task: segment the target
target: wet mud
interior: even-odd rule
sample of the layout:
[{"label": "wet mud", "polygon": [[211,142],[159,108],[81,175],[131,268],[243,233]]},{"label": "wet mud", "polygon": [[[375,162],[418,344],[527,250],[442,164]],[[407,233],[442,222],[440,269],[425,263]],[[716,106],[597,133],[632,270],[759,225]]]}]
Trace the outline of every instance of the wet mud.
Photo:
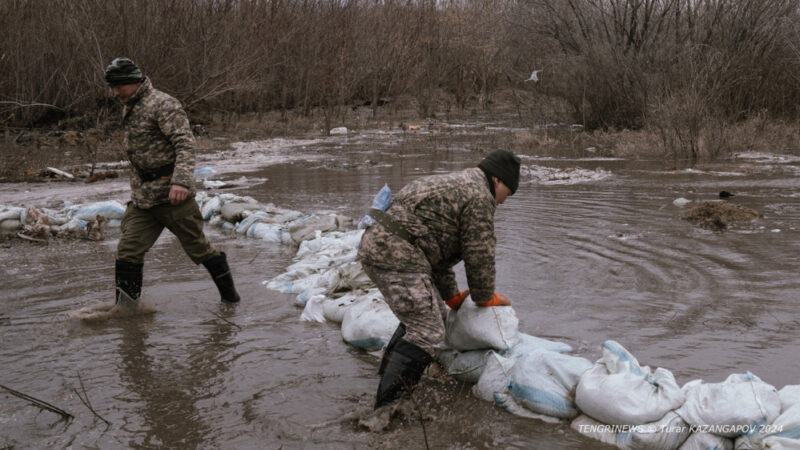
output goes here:
[{"label": "wet mud", "polygon": [[[268,290],[263,285],[290,265],[296,249],[240,236],[207,225],[209,240],[227,253],[242,301],[234,307],[223,305],[204,267],[192,265],[173,236],[165,232],[145,259],[143,296],[154,312],[127,317],[112,311],[114,252],[119,230],[109,229],[101,241],[56,239],[43,243],[10,238],[1,245],[0,328],[1,383],[61,407],[76,417],[69,422],[0,391],[0,448],[528,448],[601,448],[602,444],[579,435],[566,423],[554,424],[516,417],[470,395],[470,386],[433,373],[424,378],[412,404],[375,432],[358,423],[370,414],[377,384],[378,357],[346,345],[336,324],[303,322],[291,296]],[[697,377],[713,383],[749,370],[777,388],[799,382],[800,364],[796,358],[800,317],[795,304],[799,291],[797,252],[800,248],[800,168],[794,159],[754,154],[678,171],[660,161],[538,156],[534,147],[523,154],[523,165],[548,168],[533,172],[496,212],[498,290],[512,300],[523,332],[569,343],[577,354],[596,361],[601,343],[612,338],[630,350],[643,365],[671,369],[681,385]],[[215,169],[208,179],[230,184],[213,192],[231,192],[302,212],[329,211],[359,219],[384,183],[397,190],[415,177],[472,167],[499,139],[483,127],[457,143],[426,134],[400,136],[378,130],[355,135],[246,142],[199,156],[197,166]],[[128,200],[125,177],[78,186],[74,183],[0,183],[0,205],[49,207],[105,200]],[[721,189],[736,193],[730,202],[760,212],[763,216],[723,232],[702,228],[682,219],[688,207],[717,198]],[[86,395],[103,422],[82,403],[76,392]],[[457,267],[459,286],[467,286],[462,267]],[[574,183],[560,174],[568,172],[581,175]],[[686,206],[675,206],[677,197],[690,201]]]}]

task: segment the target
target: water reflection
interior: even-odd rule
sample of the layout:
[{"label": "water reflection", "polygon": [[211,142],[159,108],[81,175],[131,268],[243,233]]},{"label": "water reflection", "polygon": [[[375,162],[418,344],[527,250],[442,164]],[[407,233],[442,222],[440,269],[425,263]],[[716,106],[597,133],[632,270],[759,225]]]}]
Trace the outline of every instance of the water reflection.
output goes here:
[{"label": "water reflection", "polygon": [[[121,380],[138,396],[142,403],[139,412],[144,423],[139,432],[134,432],[136,439],[135,445],[147,448],[204,448],[216,446],[214,442],[214,430],[219,424],[209,422],[209,418],[197,404],[215,392],[214,385],[222,382],[228,370],[238,326],[233,323],[234,307],[221,304],[217,312],[218,318],[202,324],[209,331],[197,342],[180,342],[176,345],[168,345],[162,342],[162,337],[150,337],[153,318],[138,317],[120,321],[120,332]],[[124,428],[135,426],[129,421]]]}]

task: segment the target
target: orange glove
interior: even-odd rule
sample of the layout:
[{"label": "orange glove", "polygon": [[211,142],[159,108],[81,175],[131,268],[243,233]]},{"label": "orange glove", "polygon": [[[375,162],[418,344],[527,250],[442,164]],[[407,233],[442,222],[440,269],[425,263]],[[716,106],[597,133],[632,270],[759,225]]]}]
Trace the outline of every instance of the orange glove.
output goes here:
[{"label": "orange glove", "polygon": [[445,302],[450,309],[457,310],[469,294],[470,290],[468,289],[464,291],[459,291],[456,295],[452,297]]},{"label": "orange glove", "polygon": [[489,301],[482,303],[476,303],[476,305],[480,307],[503,306],[511,306],[511,302],[503,294],[495,293]]}]

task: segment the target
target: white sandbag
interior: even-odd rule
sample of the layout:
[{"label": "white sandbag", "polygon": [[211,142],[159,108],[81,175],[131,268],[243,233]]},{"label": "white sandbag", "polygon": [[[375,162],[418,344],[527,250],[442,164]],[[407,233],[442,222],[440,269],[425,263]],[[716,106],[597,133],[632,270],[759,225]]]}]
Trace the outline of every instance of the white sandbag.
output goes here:
[{"label": "white sandbag", "polygon": [[677,411],[688,424],[706,428],[700,430],[723,436],[733,438],[751,431],[751,427],[756,427],[762,424],[771,424],[781,413],[781,402],[777,390],[772,386],[762,381],[756,376],[748,372],[744,374],[732,374],[722,383],[703,383],[700,379],[685,384],[686,401]]},{"label": "white sandbag", "polygon": [[329,321],[337,323],[341,323],[348,308],[357,303],[365,299],[375,299],[383,301],[383,297],[377,289],[373,289],[365,293],[363,292],[356,292],[347,294],[341,297],[325,303],[323,306],[323,313],[325,318]]},{"label": "white sandbag", "polygon": [[248,227],[246,232],[246,236],[270,242],[287,244],[291,243],[291,237],[286,229],[281,224],[273,224],[257,222]]},{"label": "white sandbag", "polygon": [[313,295],[306,303],[302,314],[301,315],[301,321],[325,322],[325,318],[323,312],[323,307],[324,303],[330,300],[325,295]]},{"label": "white sandbag", "polygon": [[375,299],[367,299],[347,308],[342,321],[341,330],[344,341],[353,346],[370,351],[375,351],[385,347],[400,322],[384,301]]},{"label": "white sandbag", "polygon": [[321,233],[313,239],[304,241],[300,244],[295,257],[298,259],[303,259],[310,255],[315,254],[322,251],[336,249],[336,250],[345,249],[357,249],[364,232],[364,230],[355,230],[347,232],[335,232],[329,233],[323,236]]},{"label": "white sandbag", "polygon": [[14,220],[21,221],[21,215],[25,209],[21,207],[12,207],[0,206],[0,222],[11,219]]},{"label": "white sandbag", "polygon": [[[368,288],[375,285],[364,271],[361,263],[357,261],[351,261],[340,266],[339,274],[339,278],[332,290],[335,292],[356,290]],[[352,257],[356,257],[354,253]]]},{"label": "white sandbag", "polygon": [[318,288],[314,287],[306,290],[297,295],[294,302],[295,306],[301,307],[305,307],[308,301],[313,297],[318,295],[322,295],[327,291],[323,288]]},{"label": "white sandbag", "polygon": [[294,222],[288,226],[293,241],[298,244],[306,240],[314,239],[317,231],[324,233],[332,231],[342,231],[353,228],[352,218],[336,215],[326,215],[324,216],[312,216],[307,220]]},{"label": "white sandbag", "polygon": [[471,392],[477,397],[486,401],[494,402],[496,393],[504,394],[508,394],[508,385],[515,359],[505,357],[493,351],[487,354],[483,371],[476,385],[472,387]]},{"label": "white sandbag", "polygon": [[625,425],[649,423],[661,419],[667,412],[676,408],[683,404],[685,397],[683,392],[678,386],[671,371],[658,367],[652,374],[648,366],[640,366],[636,358],[616,342],[608,340],[602,344],[603,355],[592,368],[583,374],[577,387],[575,400],[578,407],[582,412],[603,423]]},{"label": "white sandbag", "polygon": [[514,397],[507,393],[495,392],[493,401],[496,406],[511,414],[531,419],[536,419],[550,423],[556,423],[560,422],[560,419],[545,415],[535,413],[518,404],[514,398]]},{"label": "white sandbag", "polygon": [[22,227],[22,224],[20,220],[11,218],[0,221],[0,231],[5,232],[10,232],[15,231]]},{"label": "white sandbag", "polygon": [[261,222],[269,222],[269,215],[262,211],[255,211],[240,222],[236,224],[235,229],[236,233],[241,234],[245,234],[253,224]]},{"label": "white sandbag", "polygon": [[472,301],[465,300],[459,309],[449,311],[446,320],[446,346],[462,351],[485,349],[492,349],[504,351],[509,349],[519,342],[518,320],[512,306],[479,307]]},{"label": "white sandbag", "polygon": [[592,363],[587,359],[540,349],[531,352],[518,358],[513,367],[509,384],[509,392],[519,404],[536,413],[564,419],[575,418],[579,413],[574,402],[573,392],[582,374],[592,368]]},{"label": "white sandbag", "polygon": [[734,442],[732,439],[705,432],[696,431],[692,433],[682,445],[681,444],[680,450],[734,450]]},{"label": "white sandbag", "polygon": [[274,279],[266,283],[267,289],[275,290],[287,294],[298,294],[311,288],[318,287],[323,274],[313,274],[306,277],[295,280],[287,281],[280,279]]},{"label": "white sandbag", "polygon": [[201,214],[204,221],[208,221],[212,217],[218,213],[222,205],[222,199],[218,196],[209,198],[203,203],[201,210]]},{"label": "white sandbag", "polygon": [[60,231],[78,231],[85,230],[87,226],[87,221],[78,218],[74,218],[67,223],[58,227]]},{"label": "white sandbag", "polygon": [[485,366],[487,357],[493,350],[478,350],[462,352],[452,349],[442,349],[437,352],[436,358],[442,365],[449,375],[460,381],[471,383],[477,383],[482,373]]},{"label": "white sandbag", "polygon": [[622,449],[639,450],[673,450],[678,449],[690,434],[690,429],[684,421],[674,411],[670,411],[662,418],[654,422],[642,424],[606,424],[596,420],[584,414],[575,418],[570,425],[572,429],[586,436]]},{"label": "white sandbag", "polygon": [[800,385],[787,385],[778,391],[778,393],[781,403],[781,411],[784,412],[790,408],[800,403]]},{"label": "white sandbag", "polygon": [[121,219],[123,216],[125,211],[125,207],[115,200],[111,200],[85,205],[75,205],[65,208],[65,211],[73,218],[88,221],[95,220],[96,216],[99,215],[109,219]]},{"label": "white sandbag", "polygon": [[800,397],[799,386],[786,386],[778,392],[781,403],[781,414],[771,423],[760,423],[751,427],[751,432],[737,438],[735,448],[739,450],[762,449],[800,449]]},{"label": "white sandbag", "polygon": [[219,213],[227,222],[236,223],[242,221],[253,212],[259,210],[259,203],[242,201],[230,201],[232,202],[227,202],[219,208]]},{"label": "white sandbag", "polygon": [[519,332],[519,342],[511,348],[506,356],[516,357],[520,357],[539,350],[545,350],[563,353],[570,352],[574,349],[569,345],[563,342],[553,341]]}]

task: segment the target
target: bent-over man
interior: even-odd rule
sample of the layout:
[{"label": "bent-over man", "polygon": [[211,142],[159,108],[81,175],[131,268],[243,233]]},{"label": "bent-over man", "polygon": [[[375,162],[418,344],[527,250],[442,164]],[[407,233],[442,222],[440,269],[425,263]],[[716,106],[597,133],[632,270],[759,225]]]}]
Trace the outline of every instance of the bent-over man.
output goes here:
[{"label": "bent-over man", "polygon": [[[505,296],[495,293],[495,252],[494,215],[496,207],[516,191],[519,183],[520,160],[511,151],[497,150],[483,159],[477,167],[449,174],[428,176],[415,180],[400,190],[385,213],[374,209],[369,212],[377,221],[363,235],[358,254],[366,273],[377,286],[400,322],[385,351],[379,370],[381,376],[374,409],[391,404],[418,381],[445,337],[444,319],[446,315],[445,303],[452,309],[457,309],[469,294],[479,307],[511,305]],[[463,260],[469,289],[459,292],[452,267]]]}]

